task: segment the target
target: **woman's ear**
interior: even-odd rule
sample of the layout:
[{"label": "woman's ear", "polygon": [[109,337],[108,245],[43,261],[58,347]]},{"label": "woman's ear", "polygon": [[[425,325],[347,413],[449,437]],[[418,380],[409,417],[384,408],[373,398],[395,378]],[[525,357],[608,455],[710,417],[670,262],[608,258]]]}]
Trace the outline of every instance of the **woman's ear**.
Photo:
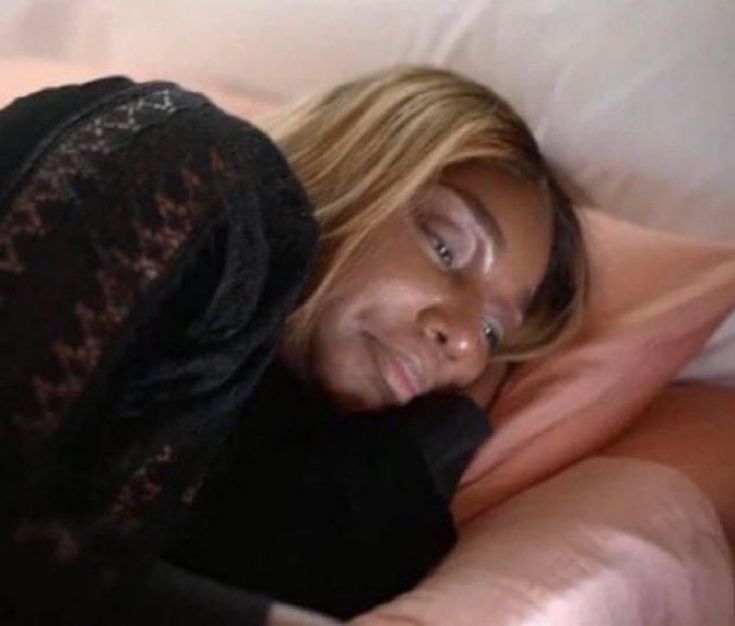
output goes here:
[{"label": "woman's ear", "polygon": [[488,409],[494,402],[508,374],[510,368],[509,363],[490,361],[483,372],[473,384],[468,387],[465,391],[481,408]]}]

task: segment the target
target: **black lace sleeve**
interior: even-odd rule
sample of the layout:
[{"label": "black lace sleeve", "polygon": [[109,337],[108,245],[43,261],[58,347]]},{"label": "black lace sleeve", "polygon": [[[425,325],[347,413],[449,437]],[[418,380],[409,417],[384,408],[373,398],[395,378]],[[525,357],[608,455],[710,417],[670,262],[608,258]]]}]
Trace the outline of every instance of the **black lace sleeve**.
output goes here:
[{"label": "black lace sleeve", "polygon": [[[0,418],[0,573],[0,605],[17,624],[103,624],[135,607],[157,607],[158,613],[141,609],[128,623],[160,623],[160,617],[188,596],[190,623],[235,623],[239,609],[252,616],[250,599],[184,573],[167,576],[155,559],[178,539],[199,481],[230,429],[234,417],[272,356],[283,319],[296,303],[305,282],[317,232],[307,200],[281,154],[259,130],[218,110],[205,98],[167,83],[136,85],[122,78],[40,93],[16,102],[0,114]],[[229,609],[206,608],[218,596]],[[254,610],[262,616],[262,599]]]}]

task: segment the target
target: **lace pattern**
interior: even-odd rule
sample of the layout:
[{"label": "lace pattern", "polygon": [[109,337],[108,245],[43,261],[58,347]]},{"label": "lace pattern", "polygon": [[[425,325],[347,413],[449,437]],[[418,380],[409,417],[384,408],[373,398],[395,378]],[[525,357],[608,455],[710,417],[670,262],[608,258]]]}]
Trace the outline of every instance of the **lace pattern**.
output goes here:
[{"label": "lace pattern", "polygon": [[[192,171],[183,170],[179,174],[181,186],[185,190],[183,201],[158,191],[152,199],[153,213],[132,218],[134,240],[106,251],[110,262],[96,271],[96,293],[79,300],[74,307],[77,330],[75,339],[57,336],[48,345],[56,367],[54,376],[39,372],[29,377],[34,402],[26,404],[11,414],[12,425],[27,436],[45,438],[57,431],[65,412],[84,390],[98,363],[104,348],[115,335],[140,298],[177,256],[195,229],[204,209],[198,197],[202,180]],[[7,279],[0,284],[12,295],[13,278],[21,279],[33,257],[33,245],[64,225],[69,205],[78,200],[86,181],[94,181],[102,177],[99,170],[106,157],[127,147],[145,131],[161,125],[177,112],[199,108],[208,101],[201,96],[181,91],[172,85],[163,87],[109,107],[63,133],[57,144],[44,155],[0,220],[0,278],[4,273]],[[217,164],[218,156],[213,152],[212,159]]]}]

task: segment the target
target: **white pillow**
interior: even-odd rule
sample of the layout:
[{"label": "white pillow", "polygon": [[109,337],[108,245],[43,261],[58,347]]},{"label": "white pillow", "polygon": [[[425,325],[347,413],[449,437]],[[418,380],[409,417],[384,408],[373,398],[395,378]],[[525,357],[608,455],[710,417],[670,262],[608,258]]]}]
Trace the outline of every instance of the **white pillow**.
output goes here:
[{"label": "white pillow", "polygon": [[[730,49],[735,38],[735,3],[730,0],[642,0],[622,3],[605,0],[321,0],[129,0],[109,4],[88,0],[25,0],[57,14],[43,25],[43,39],[78,61],[105,59],[112,70],[145,65],[173,78],[201,77],[253,92],[287,97],[398,62],[429,62],[451,67],[496,88],[526,117],[552,161],[597,204],[612,213],[650,226],[735,242],[735,56]],[[35,22],[42,24],[42,11],[35,7]],[[59,40],[69,38],[61,50]]]}]

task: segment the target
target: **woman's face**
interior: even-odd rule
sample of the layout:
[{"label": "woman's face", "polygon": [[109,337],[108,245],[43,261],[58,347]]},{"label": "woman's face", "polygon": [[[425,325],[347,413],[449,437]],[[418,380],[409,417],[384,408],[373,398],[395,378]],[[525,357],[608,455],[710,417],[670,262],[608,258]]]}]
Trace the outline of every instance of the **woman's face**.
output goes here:
[{"label": "woman's face", "polygon": [[523,324],[525,307],[545,274],[551,242],[551,219],[541,191],[501,170],[477,164],[465,164],[452,169],[411,214],[397,216],[374,230],[325,300],[309,342],[305,368],[308,375],[345,411],[372,410],[406,403],[416,396],[439,389],[462,390],[478,379],[498,346],[512,339]]}]

